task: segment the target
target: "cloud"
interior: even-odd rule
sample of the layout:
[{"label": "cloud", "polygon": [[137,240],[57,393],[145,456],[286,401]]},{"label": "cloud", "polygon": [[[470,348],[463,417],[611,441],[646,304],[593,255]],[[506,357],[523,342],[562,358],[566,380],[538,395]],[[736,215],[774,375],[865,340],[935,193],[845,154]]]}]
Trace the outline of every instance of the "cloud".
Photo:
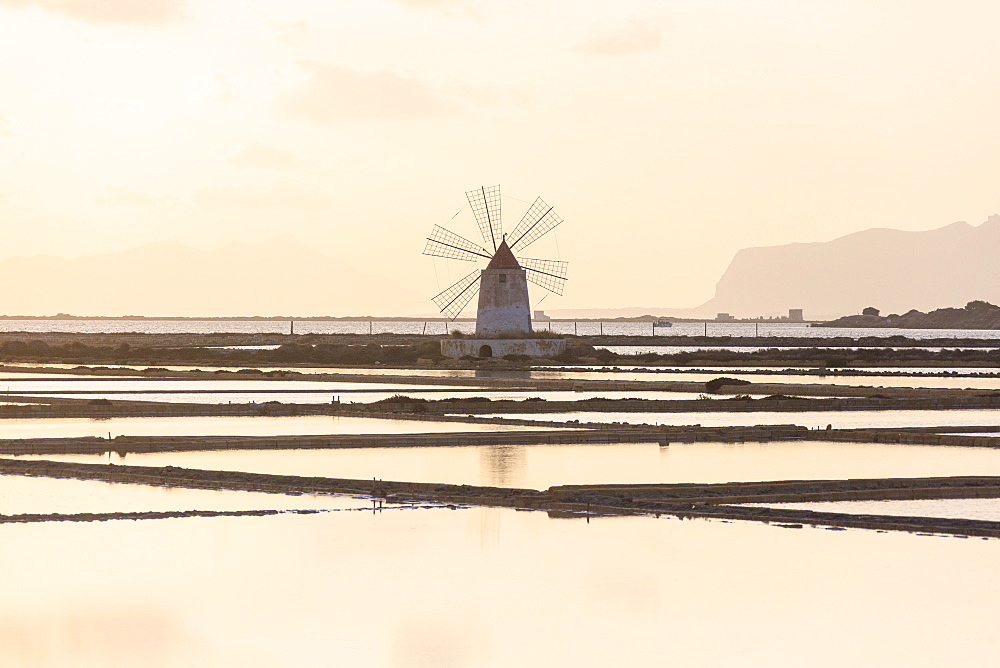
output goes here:
[{"label": "cloud", "polygon": [[306,190],[290,184],[280,184],[267,189],[245,188],[206,188],[196,193],[195,200],[200,204],[207,207],[265,208],[270,209],[314,209],[327,207],[327,200],[320,192],[313,190]]},{"label": "cloud", "polygon": [[478,0],[397,0],[398,3],[404,6],[421,10],[429,9],[432,10],[442,10],[448,12],[457,12],[472,17],[478,16]]},{"label": "cloud", "polygon": [[33,6],[52,12],[62,13],[72,18],[99,23],[163,24],[181,16],[187,0],[0,0],[0,7],[10,7],[17,8]]},{"label": "cloud", "polygon": [[613,30],[596,32],[583,41],[577,44],[574,49],[581,52],[596,55],[624,55],[657,49],[661,42],[661,33],[658,26],[651,25],[647,22],[633,21],[627,26]]},{"label": "cloud", "polygon": [[309,27],[307,21],[301,21],[297,22],[285,24],[276,26],[277,33],[280,40],[290,46],[297,47],[304,45],[307,41],[310,35]]},{"label": "cloud", "polygon": [[99,204],[113,206],[145,206],[158,202],[157,198],[150,194],[137,191],[121,186],[106,187],[103,192],[98,196],[97,200]]},{"label": "cloud", "polygon": [[420,8],[429,7],[442,7],[457,6],[471,4],[468,0],[397,0],[401,5]]},{"label": "cloud", "polygon": [[326,124],[342,120],[412,120],[430,117],[443,111],[443,105],[427,86],[416,80],[387,70],[373,71],[360,71],[316,61],[304,61],[300,64],[309,72],[310,78],[305,84],[286,93],[279,101],[279,110],[287,116],[320,124]]},{"label": "cloud", "polygon": [[231,162],[237,167],[250,168],[287,169],[295,164],[296,158],[293,153],[259,143],[250,143],[245,146],[235,155],[231,158]]}]

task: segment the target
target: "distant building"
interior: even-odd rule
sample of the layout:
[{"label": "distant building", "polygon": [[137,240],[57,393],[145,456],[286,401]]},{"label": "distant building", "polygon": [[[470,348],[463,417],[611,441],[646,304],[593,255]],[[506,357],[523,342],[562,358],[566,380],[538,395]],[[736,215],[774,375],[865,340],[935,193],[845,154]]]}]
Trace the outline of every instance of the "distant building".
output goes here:
[{"label": "distant building", "polygon": [[715,319],[718,321],[730,322],[735,320],[735,317],[728,313],[718,313]]},{"label": "distant building", "polygon": [[551,319],[550,316],[546,315],[543,310],[534,310],[533,321],[548,321]]},{"label": "distant building", "polygon": [[804,314],[803,309],[789,309],[788,314],[788,320],[792,322],[804,322]]}]

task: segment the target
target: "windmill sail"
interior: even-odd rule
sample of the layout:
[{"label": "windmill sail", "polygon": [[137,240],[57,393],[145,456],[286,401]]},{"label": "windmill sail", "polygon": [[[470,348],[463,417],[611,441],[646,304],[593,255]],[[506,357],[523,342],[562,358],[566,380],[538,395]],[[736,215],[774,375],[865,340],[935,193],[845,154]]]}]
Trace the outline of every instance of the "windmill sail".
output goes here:
[{"label": "windmill sail", "polygon": [[552,207],[547,205],[539,196],[528,210],[510,235],[512,242],[508,244],[512,250],[516,252],[524,249],[535,241],[543,236],[564,221],[554,212]]},{"label": "windmill sail", "polygon": [[518,262],[526,271],[527,280],[553,293],[562,296],[567,278],[568,263],[563,261],[527,258],[518,258]]},{"label": "windmill sail", "polygon": [[479,291],[480,270],[476,269],[434,297],[433,300],[441,312],[453,320],[459,315],[472,298]]},{"label": "windmill sail", "polygon": [[488,251],[469,240],[438,225],[434,225],[431,235],[427,238],[427,242],[422,253],[426,255],[466,261],[474,261],[479,258],[489,259],[490,255]]},{"label": "windmill sail", "polygon": [[487,188],[483,187],[466,192],[467,198],[474,214],[485,243],[495,252],[502,239],[501,206],[500,185]]},{"label": "windmill sail", "polygon": [[[523,330],[530,333],[528,281],[558,295],[563,295],[567,278],[568,262],[533,258],[516,258],[513,253],[526,248],[564,221],[540,197],[535,200],[511,234],[505,236],[502,229],[500,189],[499,185],[467,191],[466,195],[485,243],[481,245],[436,224],[427,239],[422,254],[470,262],[489,261],[484,270],[475,269],[432,298],[441,313],[454,321],[478,293],[482,293],[480,300],[489,303],[498,289],[518,312],[523,311],[525,319]],[[477,319],[477,332],[492,330]],[[511,280],[510,272],[503,269],[524,269],[523,275],[519,270]],[[505,319],[503,331],[510,330],[509,324]],[[500,309],[494,303],[490,308],[497,313]],[[485,287],[482,279],[485,272],[488,278]]]}]

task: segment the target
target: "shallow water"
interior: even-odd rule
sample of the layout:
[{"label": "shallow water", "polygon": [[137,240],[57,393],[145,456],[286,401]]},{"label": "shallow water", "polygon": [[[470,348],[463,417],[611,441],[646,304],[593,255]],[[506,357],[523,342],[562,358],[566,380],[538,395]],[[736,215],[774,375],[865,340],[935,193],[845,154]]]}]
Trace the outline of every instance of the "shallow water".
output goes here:
[{"label": "shallow water", "polygon": [[[530,378],[541,380],[578,380],[668,382],[672,381],[705,382],[721,376],[731,377],[758,383],[840,385],[882,387],[914,387],[1000,390],[1000,378],[978,378],[967,375],[957,376],[899,376],[885,375],[829,376],[771,373],[754,373],[752,369],[738,369],[660,372],[651,369],[613,372],[593,369],[579,369],[568,368],[559,370],[548,369],[531,371]],[[316,370],[325,373],[352,373],[361,372],[365,375],[379,375],[482,378],[506,378],[515,379],[527,376],[522,372],[495,373],[476,375],[471,371],[462,376],[454,372],[440,373],[419,373],[413,370],[374,370]],[[328,385],[375,390],[379,384],[332,381],[274,381],[289,383],[294,387],[296,382],[303,387],[324,387]],[[405,392],[424,390],[462,388],[466,386],[428,385],[404,385],[396,383],[395,387]],[[956,369],[941,369],[957,373],[997,373],[997,368],[977,368],[968,370]],[[915,368],[909,371],[894,369],[884,371],[902,373],[937,373],[933,368]],[[273,381],[258,380],[249,385],[254,387]],[[392,379],[388,377],[382,386],[394,387]]]},{"label": "shallow water", "polygon": [[147,380],[139,379],[109,380],[102,378],[79,380],[62,380],[58,378],[13,380],[5,384],[0,380],[0,400],[5,394],[18,395],[93,398],[100,397],[143,400],[224,403],[228,401],[259,402],[275,400],[287,403],[327,403],[336,395],[343,402],[370,402],[400,394],[434,400],[455,397],[485,396],[494,399],[522,399],[526,397],[543,397],[549,400],[578,400],[593,397],[622,398],[638,396],[669,399],[695,399],[701,392],[627,391],[597,392],[593,391],[505,389],[442,385],[404,385],[388,383],[368,383],[267,380]]},{"label": "shallow water", "polygon": [[[877,387],[913,387],[1000,390],[1000,378],[889,376],[828,376],[768,373],[754,373],[750,370],[731,369],[693,372],[685,371],[667,373],[663,372],[635,370],[616,372],[605,372],[593,370],[535,371],[532,377],[559,379],[664,382],[676,381],[705,382],[720,377],[734,378],[754,383],[843,385]],[[928,371],[927,368],[913,371]]]},{"label": "shallow water", "polygon": [[822,512],[858,514],[973,519],[1000,522],[1000,499],[975,498],[971,499],[860,501],[766,504],[744,504],[742,505],[808,510]]},{"label": "shallow water", "polygon": [[791,530],[761,524],[643,518],[551,519],[542,513],[497,509],[437,510],[66,524],[0,525],[6,549],[0,552],[0,570],[7,574],[0,603],[0,662],[9,665],[305,666],[320,665],[416,668],[448,666],[843,666],[990,665],[1000,648],[995,620],[1000,611],[1000,580],[995,577],[1000,542],[857,531]]},{"label": "shallow water", "polygon": [[[631,356],[649,354],[669,355],[683,353],[714,351],[724,351],[740,353],[750,353],[771,350],[787,351],[792,350],[800,350],[803,346],[777,346],[703,345],[614,345],[594,346],[621,355]],[[917,350],[935,352],[939,352],[946,349],[951,350],[990,350],[990,348],[978,347],[907,346],[903,347],[893,346],[841,346],[830,348],[824,348],[817,345],[817,350],[828,353],[833,352],[863,351],[870,350]]]},{"label": "shallow water", "polygon": [[[810,370],[817,373],[817,368],[795,367],[784,365],[763,365],[743,366],[735,364],[723,365],[671,366],[631,365],[624,364],[615,366],[597,365],[549,366],[534,367],[532,372],[591,372],[618,373],[618,370],[626,372],[643,372],[661,375],[665,374],[668,379],[673,372],[689,372],[696,370],[708,373],[728,373],[749,372],[754,370],[779,371],[790,369]],[[999,373],[1000,369],[996,366],[950,367],[913,366],[915,367],[837,367],[837,372],[885,372],[891,374],[927,373],[934,374],[947,372],[963,375],[982,373]]]},{"label": "shallow water", "polygon": [[785,412],[709,412],[645,413],[589,412],[494,414],[479,414],[479,417],[505,417],[541,421],[578,421],[582,423],[617,423],[684,426],[699,425],[704,427],[791,424],[817,429],[831,425],[836,429],[954,426],[985,426],[1000,425],[1000,410],[957,409],[951,410],[819,411]]},{"label": "shallow water", "polygon": [[[444,392],[458,396],[462,393],[474,392],[478,395],[487,390],[463,385],[428,385],[404,383],[388,379],[384,382],[282,380],[248,377],[219,380],[149,379],[134,378],[112,379],[100,376],[66,378],[60,375],[37,374],[29,379],[15,377],[0,380],[0,392],[22,394],[34,391],[104,390],[168,390],[227,389],[320,390],[332,393],[363,392],[416,393],[440,394]],[[712,372],[687,372],[659,373],[652,371],[605,372],[590,370],[547,371],[531,371],[531,378],[543,380],[580,380],[666,382],[705,382],[723,376],[756,383],[844,385],[853,386],[886,387],[967,388],[1000,391],[1000,378],[888,376],[831,376],[753,373],[736,370]],[[395,370],[392,375],[410,374],[409,371]],[[521,392],[537,393],[533,389]]]},{"label": "shallow water", "polygon": [[290,435],[430,433],[520,430],[528,428],[510,425],[481,424],[330,416],[246,417],[175,417],[91,419],[81,418],[6,419],[0,421],[0,438],[41,438],[91,436],[106,437],[109,432],[114,436],[267,436]]},{"label": "shallow water", "polygon": [[[400,388],[392,391],[372,392],[346,392],[339,390],[305,393],[232,392],[210,393],[152,393],[124,394],[112,392],[102,392],[91,394],[56,394],[32,392],[24,392],[24,396],[59,397],[81,399],[106,398],[110,400],[195,403],[263,403],[273,401],[284,403],[323,404],[330,403],[335,398],[342,404],[375,402],[399,395],[432,401],[461,398],[484,397],[493,400],[523,400],[527,398],[543,398],[549,401],[578,401],[593,398],[617,399],[638,398],[665,400],[694,400],[702,396],[701,392],[638,392],[632,391],[610,392],[534,391],[451,390],[411,391],[407,388]],[[765,395],[748,395],[759,399]]]},{"label": "shallow water", "polygon": [[664,448],[654,443],[452,447],[206,451],[116,455],[37,455],[23,458],[94,463],[104,461],[143,466],[172,466],[289,475],[445,483],[542,489],[565,484],[756,481],[786,479],[827,479],[969,475],[1000,475],[1000,449],[859,443],[795,442],[758,443],[676,443]]},{"label": "shallow water", "polygon": [[[329,392],[376,391],[393,391],[446,390],[451,389],[446,385],[401,385],[397,383],[358,383],[334,381],[297,381],[245,378],[239,378],[223,380],[127,379],[108,379],[101,377],[93,377],[89,379],[63,380],[56,378],[34,380],[0,380],[0,390],[14,394],[25,394],[37,391],[61,392],[86,390],[91,391],[103,390],[107,391],[218,390],[238,391],[248,389],[259,389],[303,391],[310,390]],[[458,391],[471,391],[468,386],[454,386]]]},{"label": "shallow water", "polygon": [[[370,507],[371,501],[344,496],[316,495],[288,495],[229,490],[223,491],[166,487],[138,484],[112,483],[90,480],[64,479],[11,475],[0,475],[0,514],[101,513],[144,511],[235,510],[338,509]],[[91,462],[108,461],[107,457],[89,458]]]}]

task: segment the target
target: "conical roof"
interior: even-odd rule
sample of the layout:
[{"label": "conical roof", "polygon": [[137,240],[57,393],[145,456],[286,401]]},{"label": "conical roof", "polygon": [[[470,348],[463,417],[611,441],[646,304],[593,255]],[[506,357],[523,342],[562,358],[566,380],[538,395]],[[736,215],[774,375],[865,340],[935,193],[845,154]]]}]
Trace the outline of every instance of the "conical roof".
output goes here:
[{"label": "conical roof", "polygon": [[485,269],[520,269],[521,267],[507,244],[504,238],[495,253],[495,254]]}]

